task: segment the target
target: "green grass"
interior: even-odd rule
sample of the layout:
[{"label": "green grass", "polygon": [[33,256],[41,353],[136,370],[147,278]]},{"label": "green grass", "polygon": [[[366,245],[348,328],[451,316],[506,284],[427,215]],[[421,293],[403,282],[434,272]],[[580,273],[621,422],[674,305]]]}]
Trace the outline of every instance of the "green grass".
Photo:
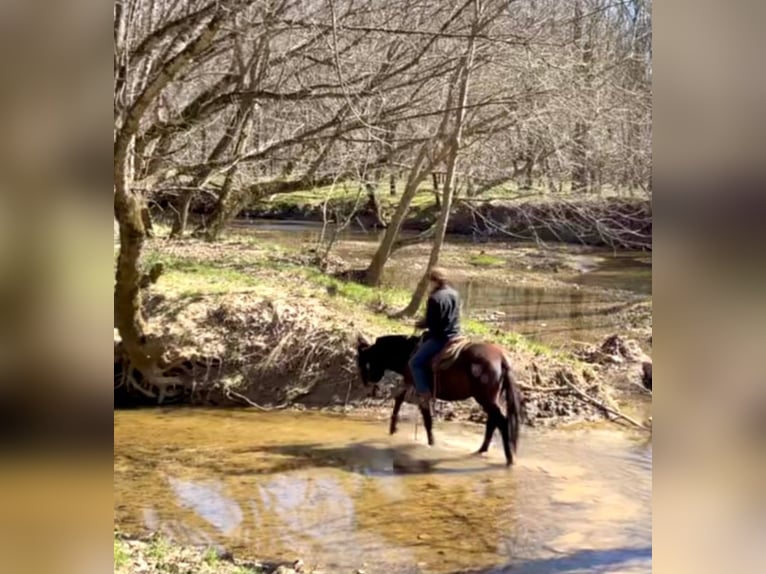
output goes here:
[{"label": "green grass", "polygon": [[166,269],[160,279],[164,289],[171,291],[181,297],[192,297],[209,294],[222,294],[234,292],[252,290],[259,285],[259,280],[255,275],[245,270],[223,264],[219,265],[169,256],[159,256],[152,257],[150,265],[161,260]]},{"label": "green grass", "polygon": [[[415,317],[403,320],[393,319],[384,313],[375,312],[376,308],[388,311],[403,309],[410,299],[412,291],[398,288],[368,286],[327,275],[314,268],[286,262],[278,257],[286,252],[283,248],[274,252],[265,249],[245,256],[208,260],[189,255],[183,257],[159,252],[147,252],[145,260],[147,266],[162,261],[166,272],[160,277],[158,290],[171,293],[181,298],[243,292],[261,292],[265,295],[276,292],[284,292],[287,286],[308,295],[319,296],[341,315],[361,319],[359,323],[374,326],[382,332],[400,333],[412,332]],[[464,318],[462,324],[465,335],[494,342],[510,349],[523,349],[538,356],[557,357],[564,360],[570,359],[567,355],[545,345],[532,341],[517,333],[502,332],[491,325],[474,319]],[[476,257],[484,264],[499,264],[503,259],[483,254]]]},{"label": "green grass", "polygon": [[497,267],[504,266],[506,262],[503,258],[482,253],[477,255],[472,256],[468,261],[471,265],[479,267]]},{"label": "green grass", "polygon": [[[364,190],[360,193],[359,183],[351,181],[337,183],[333,185],[319,187],[283,194],[277,194],[264,200],[260,200],[256,205],[268,205],[275,209],[299,208],[304,209],[321,207],[327,201],[328,209],[345,211],[350,210],[358,200],[360,207],[364,206],[367,200],[367,194]],[[388,179],[377,184],[377,195],[383,209],[395,209],[404,191],[406,181],[402,180],[397,181],[396,187],[397,195],[390,195]],[[431,182],[427,181],[421,184],[411,204],[410,209],[419,210],[429,208],[436,204]]]},{"label": "green grass", "polygon": [[151,572],[158,574],[173,574],[198,572],[202,574],[263,574],[267,568],[256,564],[247,566],[220,559],[218,554],[214,548],[209,548],[203,552],[192,547],[184,547],[171,542],[161,536],[155,538],[147,545],[139,543],[131,547],[115,534],[114,545],[114,572],[121,574],[137,574],[141,572],[146,572],[146,565],[151,566]]},{"label": "green grass", "polygon": [[215,548],[211,548],[213,547],[207,549],[203,555],[203,561],[207,564],[212,566],[218,563],[220,559],[219,558],[218,553]]},{"label": "green grass", "polygon": [[148,548],[146,554],[157,562],[163,562],[166,558],[171,549],[170,543],[162,537],[153,539]]},{"label": "green grass", "polygon": [[114,568],[117,569],[126,566],[129,560],[129,556],[127,550],[126,550],[123,542],[115,537],[114,544]]}]

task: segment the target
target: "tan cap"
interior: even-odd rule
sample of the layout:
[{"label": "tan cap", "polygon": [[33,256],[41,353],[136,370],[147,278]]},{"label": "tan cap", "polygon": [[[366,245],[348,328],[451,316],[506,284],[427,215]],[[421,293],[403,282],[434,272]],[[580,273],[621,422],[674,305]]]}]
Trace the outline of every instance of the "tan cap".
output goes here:
[{"label": "tan cap", "polygon": [[447,276],[446,271],[442,268],[438,267],[434,267],[429,273],[429,280],[440,285],[447,283]]}]

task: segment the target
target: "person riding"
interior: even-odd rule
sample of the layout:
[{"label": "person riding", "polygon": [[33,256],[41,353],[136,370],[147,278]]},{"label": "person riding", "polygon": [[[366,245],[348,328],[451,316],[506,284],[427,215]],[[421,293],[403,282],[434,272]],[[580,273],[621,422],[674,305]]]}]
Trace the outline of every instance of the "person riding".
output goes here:
[{"label": "person riding", "polygon": [[431,398],[431,385],[432,375],[431,364],[434,358],[442,351],[449,341],[460,335],[460,300],[458,292],[449,284],[446,274],[443,269],[433,268],[429,274],[430,291],[425,317],[416,323],[416,328],[427,328],[423,341],[408,363],[413,376],[416,391],[423,405],[427,405]]}]

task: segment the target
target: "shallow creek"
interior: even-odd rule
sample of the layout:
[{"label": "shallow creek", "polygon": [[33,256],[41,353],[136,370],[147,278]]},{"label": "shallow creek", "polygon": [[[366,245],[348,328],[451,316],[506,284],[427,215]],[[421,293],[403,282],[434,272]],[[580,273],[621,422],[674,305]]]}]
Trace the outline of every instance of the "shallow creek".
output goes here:
[{"label": "shallow creek", "polygon": [[595,429],[548,431],[523,430],[517,464],[506,469],[497,436],[488,457],[471,456],[481,442],[481,427],[440,422],[435,429],[437,446],[428,449],[408,410],[396,437],[387,436],[387,422],[312,413],[260,413],[238,410],[163,409],[114,412],[115,523],[128,532],[158,530],[183,543],[222,545],[239,555],[265,559],[303,559],[307,567],[329,572],[405,573],[508,572],[518,573],[651,572],[651,492],[652,450],[646,439],[611,430]]},{"label": "shallow creek", "polygon": [[[471,272],[470,259],[488,251],[500,266],[480,276],[455,281],[463,302],[464,313],[502,329],[517,332],[546,345],[563,348],[600,342],[616,332],[625,334],[625,318],[622,314],[636,304],[651,300],[651,253],[615,252],[609,250],[557,244],[549,244],[547,252],[533,243],[475,243],[465,237],[448,237],[444,251],[445,264],[460,272],[461,265]],[[240,220],[232,227],[238,233],[251,234],[268,240],[295,246],[314,246],[321,232],[321,225],[310,222]],[[395,252],[386,268],[384,279],[386,285],[411,290],[417,282],[427,253],[408,248]],[[380,238],[380,232],[365,233],[359,230],[344,230],[333,251],[347,261],[364,265],[368,263]],[[523,266],[528,263],[530,269],[545,261],[566,261],[566,269],[525,271]],[[512,257],[516,266],[506,266]]]}]

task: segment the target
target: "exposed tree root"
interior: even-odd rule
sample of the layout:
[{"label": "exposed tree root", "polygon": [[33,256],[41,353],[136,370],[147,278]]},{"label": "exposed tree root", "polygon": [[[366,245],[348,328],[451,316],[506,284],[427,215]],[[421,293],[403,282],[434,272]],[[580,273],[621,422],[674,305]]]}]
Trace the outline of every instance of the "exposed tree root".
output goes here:
[{"label": "exposed tree root", "polygon": [[563,383],[580,399],[587,402],[620,419],[625,421],[643,430],[650,430],[643,424],[628,416],[616,409],[610,407],[582,391],[572,382],[570,374],[563,371],[558,371],[556,376],[559,381]]},{"label": "exposed tree root", "polygon": [[[152,368],[139,370],[125,355],[120,345],[115,344],[115,363],[120,363],[120,376],[115,379],[114,390],[121,389],[129,394],[136,393],[158,404],[177,401],[189,396],[197,390],[215,383],[220,379],[222,361],[216,357],[179,357],[161,366],[157,365]],[[211,374],[217,365],[218,375]]]}]

